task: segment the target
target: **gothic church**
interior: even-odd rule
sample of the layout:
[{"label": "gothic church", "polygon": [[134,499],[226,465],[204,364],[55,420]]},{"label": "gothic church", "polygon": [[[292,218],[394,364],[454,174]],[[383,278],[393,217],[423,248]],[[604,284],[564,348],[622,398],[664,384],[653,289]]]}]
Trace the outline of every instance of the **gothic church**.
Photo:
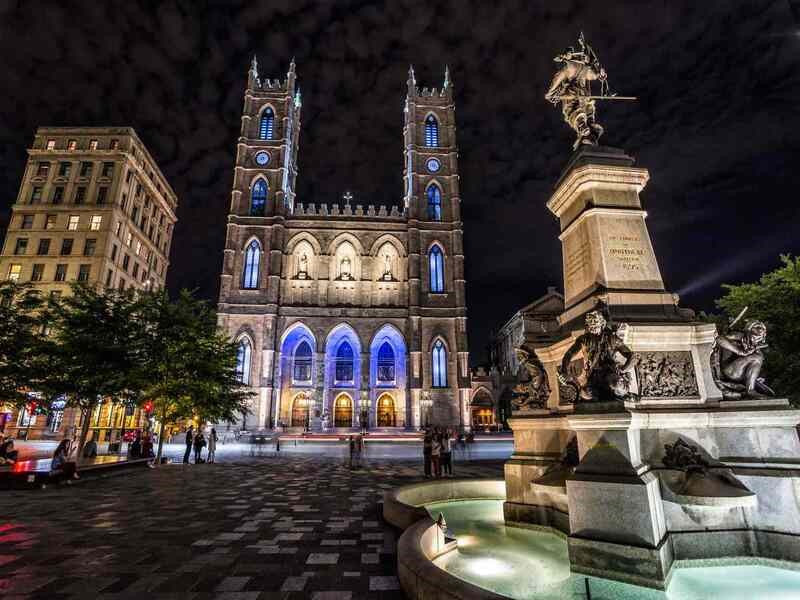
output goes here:
[{"label": "gothic church", "polygon": [[404,112],[404,192],[402,200],[387,206],[361,205],[330,205],[295,196],[301,126],[301,103],[293,61],[284,81],[260,79],[255,58],[249,72],[237,152],[220,290],[219,323],[238,344],[238,374],[257,394],[244,424],[249,430],[275,427],[321,429],[358,427],[412,429],[429,423],[469,427],[470,374],[467,344],[464,266],[453,90],[447,70],[442,89],[417,88],[413,68],[409,72]]}]

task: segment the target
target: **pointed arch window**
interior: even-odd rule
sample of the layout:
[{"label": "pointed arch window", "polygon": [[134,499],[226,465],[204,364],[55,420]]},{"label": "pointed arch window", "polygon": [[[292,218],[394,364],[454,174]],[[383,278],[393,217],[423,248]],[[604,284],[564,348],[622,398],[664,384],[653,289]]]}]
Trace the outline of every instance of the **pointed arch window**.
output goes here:
[{"label": "pointed arch window", "polygon": [[259,286],[259,270],[261,250],[260,244],[256,240],[252,240],[245,250],[244,265],[242,283],[243,289],[257,289]]},{"label": "pointed arch window", "polygon": [[442,388],[447,387],[447,351],[441,339],[437,339],[433,345],[431,358],[432,364],[432,386],[436,388]]},{"label": "pointed arch window", "polygon": [[263,112],[260,120],[259,133],[259,138],[263,140],[269,140],[273,139],[275,115],[273,110],[271,107],[267,107]]},{"label": "pointed arch window", "polygon": [[310,383],[312,379],[312,351],[308,342],[304,340],[298,345],[294,355],[293,364],[293,383]]},{"label": "pointed arch window", "polygon": [[340,344],[337,350],[335,361],[335,379],[336,383],[352,383],[354,379],[354,354],[351,344],[346,340]]},{"label": "pointed arch window", "polygon": [[251,196],[250,215],[253,216],[262,216],[265,214],[265,210],[268,192],[268,187],[266,181],[262,179],[258,179],[254,184],[252,188]]},{"label": "pointed arch window", "polygon": [[441,221],[442,216],[441,197],[441,189],[434,183],[427,188],[428,212],[428,220],[435,221]]},{"label": "pointed arch window", "polygon": [[438,147],[439,143],[438,128],[438,122],[433,115],[428,115],[425,121],[425,145],[428,147]]},{"label": "pointed arch window", "polygon": [[395,381],[395,353],[390,343],[386,340],[381,346],[378,351],[377,364],[377,380],[381,383],[390,383]]},{"label": "pointed arch window", "polygon": [[236,362],[236,377],[239,382],[246,385],[250,384],[251,354],[251,346],[248,338],[242,338],[239,342],[237,347]]},{"label": "pointed arch window", "polygon": [[444,293],[444,262],[443,253],[439,245],[435,243],[429,252],[430,291],[433,293]]}]

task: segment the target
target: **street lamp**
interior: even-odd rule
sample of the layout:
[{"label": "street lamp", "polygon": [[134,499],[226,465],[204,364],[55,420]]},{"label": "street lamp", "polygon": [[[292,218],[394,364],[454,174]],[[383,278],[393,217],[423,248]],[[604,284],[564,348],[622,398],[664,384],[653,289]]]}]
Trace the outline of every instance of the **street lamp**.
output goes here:
[{"label": "street lamp", "polygon": [[426,427],[430,426],[430,412],[433,404],[430,391],[424,391],[420,402],[424,412],[425,417],[424,420],[424,426]]}]

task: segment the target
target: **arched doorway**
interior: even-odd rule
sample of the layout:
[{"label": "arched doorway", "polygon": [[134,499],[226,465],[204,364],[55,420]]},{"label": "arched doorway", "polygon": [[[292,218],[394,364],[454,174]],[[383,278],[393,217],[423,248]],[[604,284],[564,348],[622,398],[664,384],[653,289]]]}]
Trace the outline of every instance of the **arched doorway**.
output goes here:
[{"label": "arched doorway", "polygon": [[302,393],[298,393],[295,397],[292,404],[291,419],[291,427],[306,427],[309,407],[308,404],[308,399],[306,395]]},{"label": "arched doorway", "polygon": [[334,427],[341,428],[352,427],[353,421],[353,400],[346,394],[342,393],[336,398],[334,406]]},{"label": "arched doorway", "polygon": [[377,427],[396,427],[396,422],[395,405],[393,397],[388,394],[384,394],[378,399],[377,406]]}]

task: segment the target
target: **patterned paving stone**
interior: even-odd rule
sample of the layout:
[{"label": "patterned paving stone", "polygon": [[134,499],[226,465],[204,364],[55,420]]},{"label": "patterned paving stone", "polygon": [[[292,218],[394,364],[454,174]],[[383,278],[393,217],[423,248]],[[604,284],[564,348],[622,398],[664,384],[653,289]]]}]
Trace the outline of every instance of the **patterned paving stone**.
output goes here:
[{"label": "patterned paving stone", "polygon": [[[3,492],[0,503],[0,597],[23,600],[68,600],[76,599],[125,600],[293,600],[307,598],[323,600],[385,600],[402,597],[396,577],[395,533],[381,521],[376,504],[385,489],[422,480],[420,465],[393,459],[367,461],[359,471],[350,471],[345,461],[336,457],[286,455],[279,457],[256,457],[209,465],[172,465],[104,480],[87,480],[71,486],[53,486],[43,490]],[[502,477],[502,462],[460,463],[460,475],[474,477]]]}]

